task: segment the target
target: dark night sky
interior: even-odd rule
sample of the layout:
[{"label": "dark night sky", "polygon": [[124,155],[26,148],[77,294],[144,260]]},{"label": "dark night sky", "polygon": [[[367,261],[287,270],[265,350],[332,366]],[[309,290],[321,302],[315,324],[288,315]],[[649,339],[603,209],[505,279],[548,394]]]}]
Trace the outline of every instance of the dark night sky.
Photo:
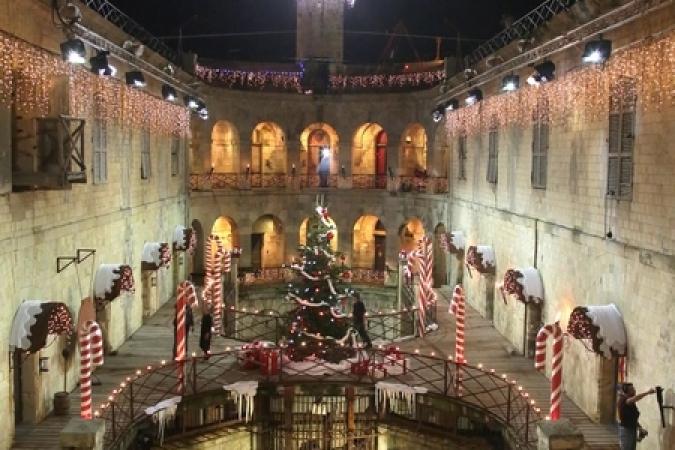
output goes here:
[{"label": "dark night sky", "polygon": [[[346,11],[345,30],[384,32],[391,31],[398,22],[402,21],[409,33],[438,36],[455,36],[458,29],[463,38],[473,39],[462,44],[465,53],[477,45],[477,41],[489,38],[502,29],[501,18],[506,15],[517,18],[537,6],[543,0],[356,0],[356,6]],[[110,0],[119,8],[157,36],[176,36],[180,25],[185,23],[183,31],[185,35],[200,33],[232,33],[270,31],[286,31],[295,29],[295,0]],[[200,56],[225,60],[292,61],[295,53],[295,35],[289,33],[240,37],[184,39],[184,49],[197,52]],[[347,35],[345,39],[345,62],[379,62],[388,39],[383,36]],[[414,45],[422,60],[434,59],[436,45],[433,39],[413,39]],[[407,40],[398,38],[394,58],[398,61],[414,61],[415,57]],[[454,54],[456,46],[455,41],[444,41],[442,51],[444,55]],[[176,39],[166,41],[170,47],[176,48]]]}]

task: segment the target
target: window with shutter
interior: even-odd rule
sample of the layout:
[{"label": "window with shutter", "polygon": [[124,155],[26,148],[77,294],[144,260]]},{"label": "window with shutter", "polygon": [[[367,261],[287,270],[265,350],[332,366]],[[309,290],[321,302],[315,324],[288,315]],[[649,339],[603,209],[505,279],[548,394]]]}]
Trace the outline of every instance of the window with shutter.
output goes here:
[{"label": "window with shutter", "polygon": [[610,109],[608,129],[608,160],[607,183],[607,196],[621,200],[630,200],[632,196],[635,129],[635,111],[636,97],[634,80],[625,77],[612,87],[612,92],[610,100]]},{"label": "window with shutter", "polygon": [[458,180],[466,180],[466,161],[467,157],[466,140],[466,135],[461,135],[458,139]]},{"label": "window with shutter", "polygon": [[92,149],[93,161],[92,165],[93,175],[93,184],[102,184],[107,182],[107,125],[105,121],[101,119],[96,119],[93,121],[92,132]]},{"label": "window with shutter", "polygon": [[498,139],[497,130],[493,130],[489,132],[488,139],[488,158],[487,181],[490,183],[496,184],[498,180]]},{"label": "window with shutter", "polygon": [[548,102],[544,99],[539,101],[535,112],[533,128],[532,153],[531,183],[533,188],[545,189],[547,184],[547,157],[549,145],[549,138],[548,109]]},{"label": "window with shutter", "polygon": [[178,176],[180,169],[180,142],[179,138],[175,137],[172,138],[171,153],[171,176]]},{"label": "window with shutter", "polygon": [[150,135],[148,130],[143,130],[141,134],[141,179],[149,179],[151,175],[151,169],[150,146]]}]

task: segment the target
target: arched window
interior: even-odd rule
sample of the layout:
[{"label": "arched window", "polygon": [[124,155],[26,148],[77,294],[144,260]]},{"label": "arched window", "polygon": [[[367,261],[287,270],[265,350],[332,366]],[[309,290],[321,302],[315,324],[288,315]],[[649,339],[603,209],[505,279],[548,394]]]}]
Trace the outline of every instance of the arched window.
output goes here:
[{"label": "arched window", "polygon": [[375,123],[367,123],[360,126],[357,130],[354,135],[352,147],[352,170],[354,187],[369,188],[375,187],[380,188],[386,187],[386,179],[388,170],[387,159],[387,152],[388,138],[387,134],[379,124]]},{"label": "arched window", "polygon": [[360,217],[354,225],[353,234],[352,265],[355,268],[359,268],[372,269],[381,271],[385,270],[386,258],[386,230],[379,218],[373,215],[366,215]]},{"label": "arched window", "polygon": [[407,127],[402,136],[401,141],[401,151],[399,156],[400,170],[401,175],[410,177],[417,176],[422,176],[426,174],[427,170],[427,137],[426,132],[422,125],[418,124],[412,124]]},{"label": "arched window", "polygon": [[[254,178],[252,184],[255,186],[261,185],[266,186],[270,182],[265,182],[266,178],[260,175],[286,175],[287,161],[286,139],[283,130],[276,124],[272,122],[262,122],[256,126],[252,134],[252,150],[250,171]],[[261,183],[256,182],[260,177]]]},{"label": "arched window", "polygon": [[280,267],[284,264],[285,250],[285,241],[284,228],[283,224],[279,218],[273,215],[263,215],[253,224],[251,238],[251,264],[253,269],[270,268],[276,268]]},{"label": "arched window", "polygon": [[221,120],[216,122],[213,128],[211,136],[211,165],[215,172],[222,173],[239,173],[239,137],[238,132],[234,126],[228,121]]}]

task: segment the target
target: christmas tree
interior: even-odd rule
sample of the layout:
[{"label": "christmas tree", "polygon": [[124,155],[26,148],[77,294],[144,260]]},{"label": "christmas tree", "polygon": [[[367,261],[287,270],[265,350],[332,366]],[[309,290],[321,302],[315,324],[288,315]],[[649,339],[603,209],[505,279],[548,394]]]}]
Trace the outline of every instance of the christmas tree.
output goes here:
[{"label": "christmas tree", "polygon": [[[349,278],[349,270],[344,265],[344,257],[331,249],[331,241],[336,238],[337,229],[326,208],[322,206],[317,206],[315,215],[308,220],[307,229],[306,244],[299,247],[300,259],[294,261],[292,267],[298,274],[298,281],[289,285],[287,299],[295,302],[297,306],[290,316],[288,343],[288,356],[295,361],[301,361],[312,356],[329,362],[336,363],[354,356],[352,331],[345,307],[347,297],[354,292],[344,285],[344,280]],[[342,261],[339,265],[338,258]]]}]

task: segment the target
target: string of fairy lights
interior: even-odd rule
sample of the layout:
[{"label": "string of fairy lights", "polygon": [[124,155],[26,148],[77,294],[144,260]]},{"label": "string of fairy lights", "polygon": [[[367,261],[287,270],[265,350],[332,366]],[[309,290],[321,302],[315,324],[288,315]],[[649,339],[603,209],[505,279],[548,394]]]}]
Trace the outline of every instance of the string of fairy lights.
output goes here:
[{"label": "string of fairy lights", "polygon": [[[610,98],[619,98],[628,101],[637,99],[637,108],[643,111],[659,111],[663,106],[675,106],[675,31],[659,37],[652,38],[617,52],[602,64],[587,65],[560,76],[552,81],[535,85],[524,86],[520,89],[489,97],[463,108],[457,108],[445,114],[447,132],[451,136],[476,135],[494,126],[504,128],[510,126],[525,127],[538,120],[544,120],[555,126],[569,126],[571,122],[580,123],[596,122],[606,116],[611,107]],[[548,104],[548,108],[536,108],[543,101]]]},{"label": "string of fairy lights", "polygon": [[0,104],[14,104],[17,114],[25,114],[29,116],[42,117],[49,115],[53,108],[52,101],[54,89],[61,79],[68,81],[68,98],[69,116],[93,117],[125,126],[146,129],[156,134],[185,137],[189,134],[190,110],[182,106],[168,102],[123,84],[120,80],[108,76],[104,77],[68,63],[52,53],[4,33],[0,33]]}]

